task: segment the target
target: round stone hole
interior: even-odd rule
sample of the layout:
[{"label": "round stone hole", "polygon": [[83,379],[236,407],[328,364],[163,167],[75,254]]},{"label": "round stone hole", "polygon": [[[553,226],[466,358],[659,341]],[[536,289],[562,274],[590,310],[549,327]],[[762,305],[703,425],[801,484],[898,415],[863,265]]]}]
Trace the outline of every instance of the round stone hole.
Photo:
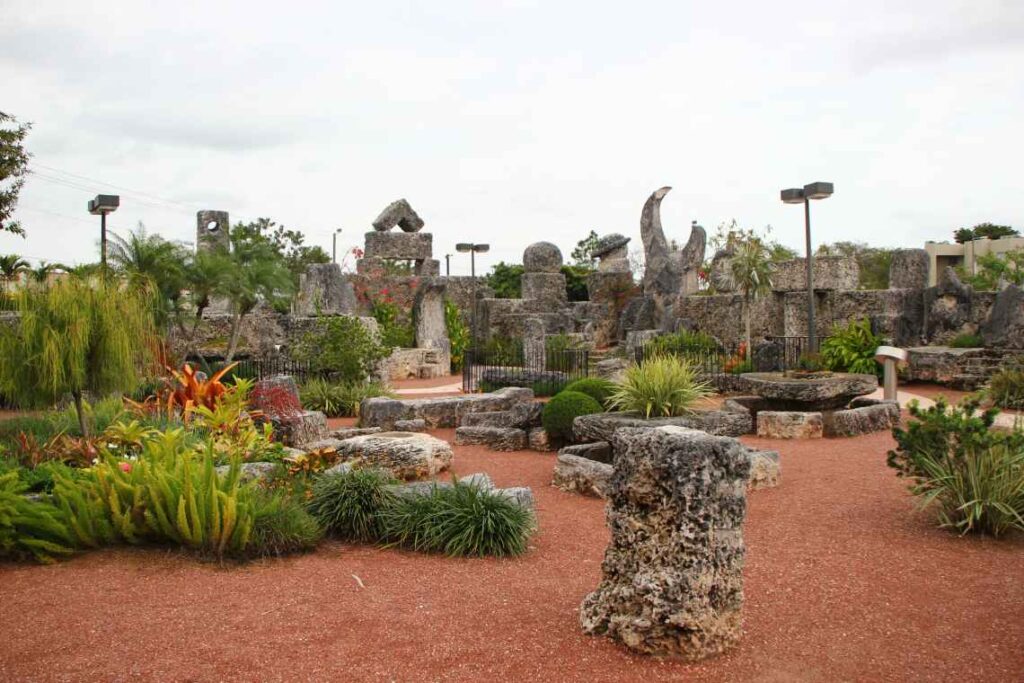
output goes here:
[{"label": "round stone hole", "polygon": [[214,234],[218,232],[220,228],[218,221],[212,220],[207,223],[205,227],[208,233]]}]

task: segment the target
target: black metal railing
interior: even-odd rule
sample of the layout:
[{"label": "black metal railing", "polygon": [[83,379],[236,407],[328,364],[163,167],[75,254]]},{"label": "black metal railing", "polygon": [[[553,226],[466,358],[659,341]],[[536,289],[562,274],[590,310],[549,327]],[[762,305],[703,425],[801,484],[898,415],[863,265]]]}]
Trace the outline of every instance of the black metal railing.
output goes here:
[{"label": "black metal railing", "polygon": [[463,367],[463,391],[468,392],[487,392],[510,386],[529,387],[539,396],[553,395],[570,382],[588,376],[589,354],[588,349],[552,349],[538,354],[526,354],[521,347],[498,349],[466,349]]},{"label": "black metal railing", "polygon": [[[236,366],[226,374],[225,379],[230,380],[236,377],[258,380],[277,375],[289,375],[293,377],[300,383],[312,378],[327,376],[331,373],[315,367],[307,361],[298,361],[284,357],[278,358],[247,358],[239,359]],[[221,360],[207,359],[207,365],[213,373],[226,364]]]},{"label": "black metal railing", "polygon": [[[698,374],[710,379],[720,375],[739,374],[746,372],[781,372],[797,368],[801,357],[805,354],[808,348],[808,340],[806,336],[771,336],[755,342],[750,364],[746,363],[745,343],[741,342],[723,345],[716,349],[690,349],[670,350],[658,349],[649,342],[636,348],[634,359],[638,364],[655,352],[668,352],[685,358],[698,369]],[[818,349],[825,338],[818,338]]]}]

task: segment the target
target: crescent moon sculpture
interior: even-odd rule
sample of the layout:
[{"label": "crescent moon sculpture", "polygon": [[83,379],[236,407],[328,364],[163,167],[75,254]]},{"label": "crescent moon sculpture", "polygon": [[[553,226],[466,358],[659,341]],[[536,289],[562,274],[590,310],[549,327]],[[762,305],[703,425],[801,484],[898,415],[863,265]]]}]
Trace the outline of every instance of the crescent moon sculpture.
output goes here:
[{"label": "crescent moon sculpture", "polygon": [[645,203],[641,216],[641,234],[645,255],[644,292],[662,298],[693,293],[697,290],[697,272],[704,259],[706,244],[706,233],[702,227],[694,224],[686,245],[681,250],[672,250],[665,236],[660,219],[660,206],[671,187],[665,186],[652,193]]}]

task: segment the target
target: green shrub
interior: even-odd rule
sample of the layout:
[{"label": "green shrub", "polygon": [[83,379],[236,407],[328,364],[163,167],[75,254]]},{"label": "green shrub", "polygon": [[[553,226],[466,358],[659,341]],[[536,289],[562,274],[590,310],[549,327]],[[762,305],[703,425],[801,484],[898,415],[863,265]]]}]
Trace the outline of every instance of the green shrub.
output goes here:
[{"label": "green shrub", "polygon": [[19,560],[33,559],[43,563],[52,562],[56,557],[71,554],[73,550],[72,540],[58,509],[48,502],[30,500],[24,496],[25,486],[19,481],[17,472],[9,471],[0,475],[0,558]]},{"label": "green shrub", "polygon": [[638,411],[648,418],[655,416],[676,416],[689,413],[694,403],[712,393],[707,383],[698,380],[695,368],[685,359],[677,356],[667,355],[647,358],[642,363],[627,368],[623,379],[612,395],[609,405],[615,409],[626,411]]},{"label": "green shrub", "polygon": [[882,368],[874,359],[876,350],[884,341],[874,334],[867,319],[851,321],[846,327],[838,325],[834,326],[830,337],[822,342],[820,352],[821,358],[826,367],[831,371],[869,374],[881,376]]},{"label": "green shrub", "polygon": [[742,360],[730,366],[728,372],[735,375],[754,372],[754,366],[752,361],[748,360]]},{"label": "green shrub", "polygon": [[504,495],[472,484],[455,481],[450,487],[435,486],[426,494],[399,497],[397,501],[383,512],[384,527],[389,543],[427,552],[438,552],[453,556],[513,556],[525,552],[529,537],[535,527],[535,521],[531,511]]},{"label": "green shrub", "polygon": [[329,417],[339,417],[358,416],[361,401],[366,398],[392,395],[388,387],[376,382],[364,382],[332,383],[321,378],[315,378],[304,383],[300,390],[300,397],[303,407],[308,410],[314,410],[322,412]]},{"label": "green shrub", "polygon": [[415,348],[415,330],[411,322],[402,319],[401,312],[397,305],[391,302],[376,301],[371,303],[370,308],[371,314],[379,324],[382,344],[387,347],[410,348]]},{"label": "green shrub", "polygon": [[293,350],[293,357],[300,362],[308,362],[313,373],[328,374],[332,380],[343,383],[364,381],[372,374],[379,362],[390,355],[391,347],[378,342],[358,318],[349,316],[322,316],[317,319],[314,329],[304,335]]},{"label": "green shrub", "polygon": [[494,335],[485,342],[480,349],[479,363],[489,365],[522,365],[524,360],[522,340],[506,336]]},{"label": "green shrub", "polygon": [[678,332],[659,336],[648,341],[645,347],[645,355],[678,354],[710,352],[716,352],[721,350],[721,346],[714,337],[704,332],[684,330]]},{"label": "green shrub", "polygon": [[984,343],[982,339],[979,335],[970,333],[961,333],[952,339],[948,345],[954,348],[980,348],[984,346]]},{"label": "green shrub", "polygon": [[375,542],[381,539],[384,532],[380,516],[382,511],[394,504],[396,495],[389,487],[397,482],[388,473],[373,469],[359,469],[345,472],[328,474],[320,478],[313,486],[309,510],[328,534],[345,540]]},{"label": "green shrub", "polygon": [[323,535],[323,530],[306,508],[292,497],[280,492],[271,493],[260,491],[253,498],[253,524],[248,546],[246,550],[247,555],[257,557],[279,556],[314,549]]},{"label": "green shrub", "polygon": [[821,372],[829,369],[829,367],[819,353],[804,352],[799,357],[796,364],[796,369],[803,372]]},{"label": "green shrub", "polygon": [[607,405],[616,387],[614,383],[606,379],[594,377],[587,377],[572,382],[565,386],[564,391],[573,391],[583,393],[588,395],[595,399],[603,407]]},{"label": "green shrub", "polygon": [[911,492],[922,497],[924,507],[938,504],[940,525],[954,527],[963,533],[976,532],[998,535],[1013,527],[1024,528],[1024,431],[993,429],[997,408],[979,412],[978,398],[965,399],[957,407],[950,407],[941,396],[933,407],[922,409],[915,401],[910,404],[911,419],[906,429],[896,428],[892,431],[898,447],[889,452],[887,462],[901,476],[911,480]]},{"label": "green shrub", "polygon": [[581,392],[563,390],[550,399],[544,407],[542,414],[542,424],[546,432],[552,437],[568,442],[572,442],[572,423],[575,417],[602,412],[604,408],[593,397]]},{"label": "green shrub", "polygon": [[1024,361],[1018,359],[1015,365],[1001,369],[992,376],[985,391],[986,395],[991,399],[995,406],[1003,409],[1018,410],[1024,410]]}]

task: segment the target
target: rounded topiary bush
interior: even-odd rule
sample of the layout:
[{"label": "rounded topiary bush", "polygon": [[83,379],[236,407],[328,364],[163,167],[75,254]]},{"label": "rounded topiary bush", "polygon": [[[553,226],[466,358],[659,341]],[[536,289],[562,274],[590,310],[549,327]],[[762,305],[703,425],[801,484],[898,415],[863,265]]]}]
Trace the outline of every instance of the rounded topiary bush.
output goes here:
[{"label": "rounded topiary bush", "polygon": [[595,377],[587,377],[569,383],[563,390],[583,393],[590,396],[603,406],[606,406],[613,392],[615,391],[616,385],[609,380]]},{"label": "rounded topiary bush", "polygon": [[572,441],[572,424],[575,417],[590,414],[604,412],[601,404],[591,396],[581,392],[564,390],[552,398],[545,406],[542,413],[542,425],[549,436],[566,441]]}]

